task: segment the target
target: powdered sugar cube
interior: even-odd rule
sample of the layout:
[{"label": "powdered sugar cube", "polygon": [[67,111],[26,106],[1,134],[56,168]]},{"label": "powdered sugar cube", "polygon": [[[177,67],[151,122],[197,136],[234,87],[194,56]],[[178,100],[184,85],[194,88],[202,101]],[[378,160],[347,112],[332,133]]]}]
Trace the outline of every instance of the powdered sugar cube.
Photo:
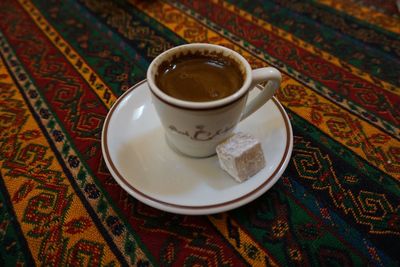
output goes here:
[{"label": "powdered sugar cube", "polygon": [[216,150],[221,168],[230,174],[233,178],[239,182],[242,182],[252,176],[253,176],[265,167],[265,159],[260,142],[256,138],[249,134],[243,133],[237,133],[222,143],[217,146]]}]

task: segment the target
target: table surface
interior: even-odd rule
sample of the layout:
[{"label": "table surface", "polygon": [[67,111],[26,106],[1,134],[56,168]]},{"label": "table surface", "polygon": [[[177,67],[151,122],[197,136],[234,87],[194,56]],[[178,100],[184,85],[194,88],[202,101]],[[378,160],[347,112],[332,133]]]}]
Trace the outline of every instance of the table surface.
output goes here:
[{"label": "table surface", "polygon": [[[150,266],[355,266],[398,266],[400,262],[400,130],[400,15],[395,1],[350,0],[196,1],[181,0],[149,1],[130,0],[126,1],[67,0],[63,1],[7,0],[0,3],[0,266],[30,265],[115,266],[123,265]],[[287,169],[273,187],[254,201],[231,211],[205,216],[188,216],[174,214],[152,208],[130,196],[116,183],[105,165],[101,150],[102,126],[108,111],[121,94],[145,78],[148,65],[157,55],[171,47],[192,42],[204,42],[222,45],[240,52],[253,67],[274,66],[283,73],[283,82],[276,96],[288,114],[293,128],[294,142],[293,153]]]}]

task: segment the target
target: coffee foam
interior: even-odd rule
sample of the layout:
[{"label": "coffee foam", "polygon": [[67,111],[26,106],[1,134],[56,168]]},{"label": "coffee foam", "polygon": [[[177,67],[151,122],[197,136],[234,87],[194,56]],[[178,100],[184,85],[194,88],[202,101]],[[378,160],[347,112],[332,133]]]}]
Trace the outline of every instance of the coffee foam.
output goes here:
[{"label": "coffee foam", "polygon": [[171,96],[182,100],[200,102],[209,101],[213,101],[227,97],[235,93],[243,86],[244,78],[237,62],[230,57],[223,56],[220,52],[203,53],[196,51],[183,54],[175,54],[169,59],[172,61],[165,61],[161,63],[155,78],[156,84],[163,92]]},{"label": "coffee foam", "polygon": [[[212,49],[205,47],[201,47],[201,43],[200,46],[195,48],[182,46],[169,50],[161,57],[155,63],[154,67],[151,73],[152,77],[154,78],[158,75],[160,70],[164,64],[170,64],[174,60],[180,57],[188,55],[195,55],[208,56],[217,58],[220,57],[224,57],[229,59],[235,62],[243,77],[245,79],[247,74],[246,69],[241,61],[236,58],[238,57],[233,56],[229,50],[223,50],[224,47],[220,46],[214,49]],[[222,51],[215,51],[220,50]]]}]

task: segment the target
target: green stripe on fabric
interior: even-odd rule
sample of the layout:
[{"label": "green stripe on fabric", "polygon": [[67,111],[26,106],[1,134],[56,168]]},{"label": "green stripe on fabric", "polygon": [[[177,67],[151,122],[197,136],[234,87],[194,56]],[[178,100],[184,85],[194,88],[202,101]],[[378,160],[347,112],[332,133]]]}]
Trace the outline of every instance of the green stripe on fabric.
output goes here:
[{"label": "green stripe on fabric", "polygon": [[[400,70],[399,60],[381,51],[367,47],[352,37],[347,36],[326,25],[317,23],[307,15],[300,14],[272,2],[250,1],[245,1],[238,3],[232,0],[227,0],[230,2],[245,10],[253,15],[270,23],[325,51],[360,69],[394,85],[400,86],[400,78],[392,68]],[[359,50],[360,46],[365,50]]]},{"label": "green stripe on fabric", "polygon": [[[320,266],[326,264],[340,264],[347,262],[358,267],[367,263],[367,259],[361,255],[332,232],[332,229],[321,224],[313,214],[304,207],[300,206],[295,200],[293,196],[284,192],[279,185],[281,181],[273,187],[273,188],[256,200],[246,206],[233,211],[231,213],[237,221],[250,235],[254,237],[273,255],[274,255],[281,265],[286,266],[296,265],[299,266]],[[328,251],[333,252],[338,258],[326,259],[320,255]],[[234,228],[230,230],[234,233]]]}]

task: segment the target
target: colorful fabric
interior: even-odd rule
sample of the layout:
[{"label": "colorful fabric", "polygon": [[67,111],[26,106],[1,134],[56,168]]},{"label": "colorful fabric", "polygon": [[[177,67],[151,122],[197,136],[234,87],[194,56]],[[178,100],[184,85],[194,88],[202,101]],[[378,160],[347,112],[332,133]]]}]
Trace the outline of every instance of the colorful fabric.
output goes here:
[{"label": "colorful fabric", "polygon": [[[394,1],[344,0],[201,1],[181,0],[146,1],[132,0],[103,1],[87,0],[42,1],[38,0],[7,0],[0,3],[0,266],[290,266],[400,266],[400,14]],[[277,184],[259,198],[244,206],[228,212],[206,216],[185,216],[168,213],[149,207],[130,196],[113,179],[103,161],[100,142],[103,123],[108,111],[118,97],[134,84],[144,79],[148,65],[161,52],[174,46],[192,42],[204,42],[223,45],[241,53],[254,67],[275,66],[283,72],[283,82],[277,95],[290,117],[295,138],[291,162]]]}]

